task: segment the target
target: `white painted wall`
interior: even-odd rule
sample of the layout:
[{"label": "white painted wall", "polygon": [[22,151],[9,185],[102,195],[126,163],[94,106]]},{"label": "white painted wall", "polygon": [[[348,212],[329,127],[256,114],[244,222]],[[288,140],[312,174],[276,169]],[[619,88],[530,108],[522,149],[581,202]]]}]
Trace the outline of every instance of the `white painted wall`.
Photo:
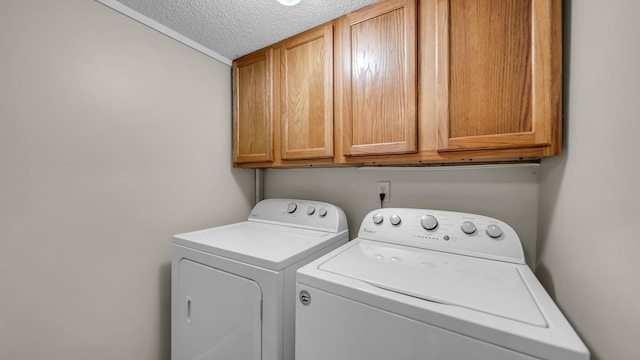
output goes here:
[{"label": "white painted wall", "polygon": [[0,359],[109,360],[116,359],[147,360],[169,359],[170,333],[170,243],[172,234],[244,219],[254,201],[253,170],[231,170],[231,69],[92,0],[1,0],[0,9]]},{"label": "white painted wall", "polygon": [[378,195],[377,181],[391,181],[391,201],[384,207],[400,207],[434,209],[469,212],[494,217],[504,221],[512,226],[521,238],[528,263],[533,265],[535,261],[538,203],[538,186],[537,165],[522,166],[406,168],[337,168],[273,169],[265,171],[265,198],[286,197],[321,200],[339,205],[347,213],[351,239],[356,237],[362,220],[366,214],[380,206]]},{"label": "white painted wall", "polygon": [[640,218],[640,163],[638,159],[640,152],[640,22],[636,19],[640,13],[640,2],[636,0],[601,1],[597,0],[565,0],[565,152],[561,157],[545,160],[541,169],[538,275],[592,351],[593,360],[630,360],[640,358],[638,347],[640,336],[640,259],[640,238],[637,231]]}]

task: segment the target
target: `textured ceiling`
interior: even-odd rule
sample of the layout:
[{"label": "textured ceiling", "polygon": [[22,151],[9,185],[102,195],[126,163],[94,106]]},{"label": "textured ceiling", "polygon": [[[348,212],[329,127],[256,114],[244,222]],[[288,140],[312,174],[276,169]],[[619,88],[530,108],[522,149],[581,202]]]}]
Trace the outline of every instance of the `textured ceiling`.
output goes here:
[{"label": "textured ceiling", "polygon": [[374,0],[302,0],[300,4],[291,7],[282,5],[275,0],[116,0],[121,4],[143,15],[201,45],[227,58],[232,60],[318,25],[376,1]]}]

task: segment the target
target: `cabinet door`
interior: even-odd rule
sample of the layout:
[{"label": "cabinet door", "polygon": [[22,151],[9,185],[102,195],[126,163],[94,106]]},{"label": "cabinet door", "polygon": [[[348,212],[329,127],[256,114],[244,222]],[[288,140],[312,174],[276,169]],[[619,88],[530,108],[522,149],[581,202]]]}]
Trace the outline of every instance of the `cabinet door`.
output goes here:
[{"label": "cabinet door", "polygon": [[233,116],[234,162],[239,163],[273,161],[272,131],[273,113],[273,49],[269,48],[246,56],[233,62]]},{"label": "cabinet door", "polygon": [[436,0],[437,64],[437,95],[438,151],[474,149],[512,148],[551,145],[553,133],[558,133],[561,119],[561,92],[560,35],[560,0]]},{"label": "cabinet door", "polygon": [[336,102],[340,102],[338,108],[341,118],[344,155],[367,155],[412,153],[417,151],[416,84],[416,2],[412,0],[386,0],[352,13],[340,19],[336,41],[337,60],[336,69],[340,84],[336,86]]},{"label": "cabinet door", "polygon": [[283,41],[281,55],[281,159],[297,159],[328,158],[333,157],[333,24],[327,24],[287,40]]}]

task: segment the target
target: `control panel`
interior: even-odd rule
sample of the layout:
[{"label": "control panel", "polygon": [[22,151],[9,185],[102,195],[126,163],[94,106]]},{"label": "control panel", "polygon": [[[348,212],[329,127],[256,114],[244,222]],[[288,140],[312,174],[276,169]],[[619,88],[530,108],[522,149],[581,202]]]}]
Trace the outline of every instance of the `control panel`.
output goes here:
[{"label": "control panel", "polygon": [[385,242],[421,248],[448,252],[477,257],[524,264],[524,255],[520,240],[515,231],[507,224],[499,220],[485,216],[467,213],[421,209],[389,208],[374,210],[364,218],[361,225],[358,237],[362,239]]},{"label": "control panel", "polygon": [[293,199],[281,199],[266,199],[256,204],[250,213],[248,221],[271,223],[314,230],[318,230],[337,233],[347,230],[347,221],[343,210],[339,207],[335,205],[327,203],[309,200]]}]

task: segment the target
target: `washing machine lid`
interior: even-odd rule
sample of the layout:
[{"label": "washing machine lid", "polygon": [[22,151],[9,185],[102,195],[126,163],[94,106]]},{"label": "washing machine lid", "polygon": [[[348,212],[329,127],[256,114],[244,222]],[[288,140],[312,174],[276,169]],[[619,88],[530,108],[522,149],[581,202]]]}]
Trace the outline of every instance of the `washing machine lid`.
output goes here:
[{"label": "washing machine lid", "polygon": [[505,262],[477,258],[372,241],[360,240],[357,244],[340,253],[320,265],[319,269],[365,282],[376,287],[425,300],[473,310],[539,327],[548,327],[518,267],[527,265],[517,265]]},{"label": "washing machine lid", "polygon": [[347,238],[347,230],[335,233],[278,225],[246,221],[239,223],[181,234],[174,236],[174,244],[180,245],[271,270],[278,271],[335,242]]}]

